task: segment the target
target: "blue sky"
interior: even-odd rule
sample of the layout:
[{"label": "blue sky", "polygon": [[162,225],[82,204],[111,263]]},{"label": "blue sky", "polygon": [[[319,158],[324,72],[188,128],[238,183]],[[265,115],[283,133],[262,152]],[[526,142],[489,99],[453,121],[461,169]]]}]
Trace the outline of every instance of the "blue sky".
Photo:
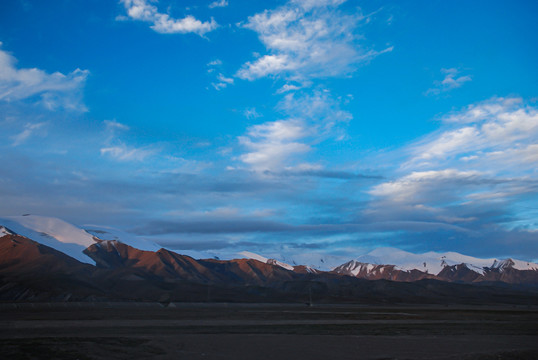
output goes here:
[{"label": "blue sky", "polygon": [[538,259],[538,47],[537,2],[528,1],[407,1],[301,0],[256,2],[239,0],[196,1],[148,0],[46,2],[25,0],[4,0],[0,7],[0,216],[30,213],[60,217],[77,224],[98,224],[122,228],[175,249],[232,251],[238,249],[264,253],[316,251],[337,254],[359,253],[380,246],[392,246],[411,251],[457,251],[473,255]]}]

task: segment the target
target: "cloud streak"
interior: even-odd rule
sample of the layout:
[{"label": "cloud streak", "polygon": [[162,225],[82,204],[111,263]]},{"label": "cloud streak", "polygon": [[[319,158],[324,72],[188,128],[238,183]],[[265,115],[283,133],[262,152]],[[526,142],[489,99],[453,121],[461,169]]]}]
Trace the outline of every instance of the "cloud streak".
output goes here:
[{"label": "cloud streak", "polygon": [[106,147],[100,149],[101,155],[105,155],[109,156],[114,159],[121,161],[143,161],[149,157],[155,154],[155,150],[140,148],[136,148],[121,144],[121,145]]},{"label": "cloud streak", "polygon": [[297,155],[306,153],[310,151],[310,146],[298,141],[307,135],[307,131],[304,125],[301,121],[291,120],[282,120],[251,126],[247,132],[247,136],[243,136],[239,137],[239,143],[245,147],[248,151],[239,157],[241,161],[250,166],[257,171],[262,171],[276,169],[280,168],[287,161]]},{"label": "cloud streak", "polygon": [[477,104],[471,105],[464,109],[443,117],[443,121],[448,128],[426,138],[410,147],[412,155],[410,160],[405,163],[403,167],[429,167],[450,161],[458,161],[463,160],[468,163],[481,164],[491,168],[498,168],[499,163],[492,164],[492,159],[506,159],[502,164],[508,166],[517,164],[529,166],[533,164],[532,156],[518,157],[517,153],[524,152],[538,142],[538,108],[524,104],[522,98],[494,98]]},{"label": "cloud streak", "polygon": [[[538,132],[538,109],[519,98],[494,98],[465,107],[442,117],[443,127],[438,131],[397,152],[404,155],[399,166],[394,169],[394,179],[374,185],[368,192],[372,197],[371,201],[361,212],[361,218],[371,222],[402,220],[456,224],[472,234],[465,240],[485,245],[489,240],[482,235],[488,233],[506,234],[512,233],[519,237],[527,239],[538,236],[536,232],[535,212],[529,204],[538,201],[538,183],[536,179]],[[434,236],[455,237],[452,232]],[[414,235],[421,241],[425,241],[422,236]]]},{"label": "cloud streak", "polygon": [[219,73],[217,77],[217,82],[212,83],[212,85],[217,91],[225,88],[228,86],[233,84],[234,83],[234,79],[233,78],[229,78],[225,76],[221,73]]},{"label": "cloud streak", "polygon": [[40,122],[38,123],[28,123],[24,126],[24,130],[16,135],[12,136],[13,142],[13,146],[18,146],[25,142],[26,140],[37,133],[44,128],[47,124],[47,122]]},{"label": "cloud streak", "polygon": [[17,62],[16,58],[7,52],[0,49],[0,102],[16,102],[25,100],[32,101],[37,97],[36,102],[51,110],[62,109],[80,111],[85,111],[87,110],[81,100],[82,96],[81,94],[87,78],[89,71],[85,70],[77,69],[68,74],[57,72],[50,74],[38,68],[17,68],[16,64]]},{"label": "cloud streak", "polygon": [[266,10],[249,18],[243,27],[255,31],[269,53],[262,56],[255,60],[245,63],[237,73],[237,77],[247,80],[252,80],[269,76],[283,76],[288,79],[299,81],[304,81],[313,78],[336,76],[341,76],[354,72],[356,64],[367,62],[381,53],[392,51],[392,46],[381,51],[367,50],[358,45],[357,41],[360,37],[357,33],[357,28],[367,18],[359,12],[352,14],[345,14],[337,9],[345,1],[290,1],[284,5],[274,10]]},{"label": "cloud streak", "polygon": [[286,113],[287,117],[282,120],[270,121],[247,128],[247,134],[238,138],[240,144],[245,148],[246,152],[239,156],[239,160],[258,172],[278,172],[295,167],[300,166],[312,169],[314,165],[301,163],[302,156],[310,152],[313,145],[329,138],[340,140],[346,136],[343,127],[352,117],[350,113],[340,109],[340,99],[334,99],[328,91],[317,91],[312,95],[298,95],[293,93],[287,94],[277,107]]}]

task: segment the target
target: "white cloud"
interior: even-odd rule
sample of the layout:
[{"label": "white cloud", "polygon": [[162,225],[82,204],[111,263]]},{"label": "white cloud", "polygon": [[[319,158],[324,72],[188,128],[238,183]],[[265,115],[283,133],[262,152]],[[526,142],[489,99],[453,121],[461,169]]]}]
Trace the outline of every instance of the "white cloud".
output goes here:
[{"label": "white cloud", "polygon": [[254,119],[258,118],[263,116],[262,115],[258,113],[256,109],[254,108],[248,108],[243,111],[244,116],[248,119]]},{"label": "white cloud", "polygon": [[207,68],[207,73],[212,73],[216,71],[216,68],[222,65],[222,61],[219,59],[217,59],[212,61],[207,64],[208,70]]},{"label": "white cloud", "polygon": [[77,69],[66,75],[59,72],[55,72],[50,74],[40,69],[34,68],[17,68],[16,65],[17,60],[7,52],[0,50],[0,101],[13,102],[27,99],[38,96],[41,104],[52,110],[59,108],[71,110],[85,111],[86,109],[81,100],[81,92],[89,72],[86,70]]},{"label": "white cloud", "polygon": [[317,7],[332,6],[337,6],[342,4],[348,0],[292,0],[291,3],[295,4],[307,11]]},{"label": "white cloud", "polygon": [[[357,33],[358,27],[368,22],[368,16],[363,16],[358,7],[351,13],[342,12],[338,7],[346,0],[291,0],[274,10],[267,10],[249,17],[241,27],[255,31],[267,50],[266,54],[255,54],[255,59],[247,62],[236,72],[235,77],[250,81],[265,77],[279,77],[287,82],[277,90],[275,94],[285,94],[275,109],[285,114],[284,118],[276,121],[270,121],[249,128],[246,135],[239,138],[239,142],[247,151],[238,158],[256,171],[279,171],[295,168],[301,164],[311,166],[302,159],[316,145],[326,140],[342,140],[346,138],[345,126],[352,118],[350,113],[340,109],[340,104],[346,102],[339,98],[334,98],[327,89],[309,89],[310,94],[305,95],[306,91],[298,91],[312,86],[314,79],[336,76],[346,76],[353,72],[358,64],[366,62],[381,53],[391,51],[392,47],[379,51],[366,49],[359,41],[364,42],[364,37]],[[298,131],[292,139],[283,136],[293,130]]]},{"label": "white cloud", "polygon": [[344,132],[339,124],[344,124],[351,119],[351,114],[339,108],[340,103],[339,99],[333,99],[328,91],[316,91],[312,96],[300,96],[293,94],[289,94],[278,104],[277,109],[286,113],[288,117],[284,120],[270,121],[249,127],[245,136],[239,137],[239,143],[248,150],[238,158],[256,171],[261,172],[268,170],[276,172],[301,166],[312,166],[311,164],[299,162],[301,160],[300,156],[310,152],[313,145],[330,138],[338,140],[344,137]]},{"label": "white cloud", "polygon": [[472,161],[480,158],[476,155],[472,155],[470,156],[464,156],[460,158],[460,160],[465,161]]},{"label": "white cloud", "polygon": [[252,80],[269,75],[277,74],[286,70],[292,70],[296,68],[297,64],[290,62],[287,55],[266,55],[253,62],[248,62],[237,72],[237,76],[243,79]]},{"label": "white cloud", "polygon": [[[234,83],[234,79],[230,77],[227,77],[221,73],[217,73],[219,74],[216,77],[216,81],[212,82],[211,85],[218,91],[225,88],[229,85],[231,85]],[[214,73],[216,72],[218,67],[222,66],[222,61],[219,59],[215,59],[207,64],[208,69],[207,72],[210,73]]]},{"label": "white cloud", "polygon": [[284,84],[281,88],[277,90],[277,93],[280,94],[284,93],[301,89],[301,87],[293,84]]},{"label": "white cloud", "polygon": [[129,131],[130,127],[127,125],[114,120],[106,120],[102,122],[105,126],[103,144],[99,150],[102,156],[107,156],[118,161],[143,161],[147,158],[156,154],[159,151],[153,146],[137,147],[125,144],[125,142],[121,140],[119,133]]},{"label": "white cloud", "polygon": [[286,121],[275,121],[253,126],[248,131],[248,135],[257,138],[264,138],[273,141],[286,141],[295,140],[304,136],[306,133],[305,127],[298,121],[288,120]]},{"label": "white cloud", "polygon": [[44,122],[39,122],[41,123],[29,123],[24,126],[24,130],[18,134],[11,137],[13,141],[13,146],[17,146],[21,144],[26,141],[29,137],[33,136],[35,133],[44,128],[44,126],[48,123]]},{"label": "white cloud", "polygon": [[441,170],[436,170],[413,172],[394,181],[386,182],[375,186],[368,192],[372,195],[386,197],[395,202],[421,202],[425,196],[432,196],[432,192],[438,192],[439,188],[442,183],[457,183],[461,185],[463,183],[475,183],[484,175],[476,171],[460,171],[456,169],[445,169]]},{"label": "white cloud", "polygon": [[437,138],[416,150],[418,154],[416,159],[421,159],[428,160],[434,158],[445,158],[471,150],[479,146],[482,141],[480,137],[480,131],[474,127],[466,127],[458,129],[444,132]]},{"label": "white cloud", "polygon": [[446,116],[442,120],[446,123],[457,123],[459,124],[480,122],[499,115],[504,112],[521,108],[523,100],[520,98],[515,97],[507,98],[497,98],[493,98],[476,104],[472,104],[460,111],[456,111]]},{"label": "white cloud", "polygon": [[143,161],[148,157],[155,154],[155,150],[144,148],[140,148],[130,147],[123,144],[119,144],[119,145],[101,148],[100,151],[101,155],[106,155],[111,157],[116,160],[123,161]]},{"label": "white cloud", "polygon": [[242,79],[253,80],[264,76],[284,75],[290,79],[303,80],[313,77],[338,76],[346,75],[354,70],[354,65],[360,62],[366,62],[380,53],[372,50],[366,51],[355,41],[361,37],[356,34],[357,26],[366,18],[358,11],[351,15],[345,14],[338,10],[338,6],[345,1],[323,1],[319,0],[301,1],[294,0],[274,10],[267,10],[248,18],[248,22],[242,26],[256,32],[269,53],[243,65],[236,75]]},{"label": "white cloud", "polygon": [[494,98],[487,101],[469,106],[462,111],[455,112],[444,118],[445,124],[450,128],[430,136],[419,142],[410,146],[411,158],[404,164],[404,168],[436,166],[459,158],[464,161],[480,159],[484,165],[499,166],[499,163],[493,165],[486,155],[493,152],[506,154],[502,157],[496,157],[508,163],[519,164],[524,159],[533,158],[528,156],[522,157],[516,155],[528,147],[538,143],[538,108],[526,106],[520,98]]},{"label": "white cloud", "polygon": [[129,126],[116,121],[117,120],[106,120],[102,122],[105,126],[104,136],[105,134],[104,142],[108,148],[113,144],[118,142],[118,133],[121,132],[130,130]]},{"label": "white cloud", "polygon": [[446,75],[443,80],[434,82],[435,87],[428,90],[425,94],[438,94],[442,92],[445,92],[461,87],[464,83],[469,82],[472,80],[471,76],[467,75],[458,76],[461,71],[455,68],[450,68],[446,69],[442,68],[440,72]]},{"label": "white cloud", "polygon": [[217,78],[219,81],[228,84],[233,84],[235,79],[226,77],[222,74],[219,74]]},{"label": "white cloud", "polygon": [[203,22],[190,15],[188,15],[181,19],[175,19],[166,14],[160,13],[156,6],[149,4],[148,0],[120,0],[124,5],[128,15],[132,19],[150,23],[153,25],[149,26],[156,32],[165,34],[180,33],[194,33],[201,36],[208,32],[215,30],[219,26],[212,17],[209,22]]},{"label": "white cloud", "polygon": [[306,135],[306,130],[301,122],[292,120],[269,122],[262,124],[253,126],[248,129],[248,136],[239,137],[239,142],[250,151],[240,156],[240,160],[249,165],[256,171],[274,170],[282,167],[288,160],[296,155],[310,151],[310,146],[297,141]]},{"label": "white cloud", "polygon": [[507,149],[503,151],[496,151],[484,154],[488,157],[497,162],[506,163],[513,162],[513,159],[517,159],[517,166],[522,166],[523,164],[527,164],[532,166],[536,169],[538,169],[538,144],[534,143],[525,146],[514,148]]},{"label": "white cloud", "polygon": [[395,169],[395,180],[386,181],[371,188],[369,192],[373,199],[364,215],[385,219],[404,218],[447,222],[451,219],[467,219],[476,226],[499,226],[499,218],[507,219],[500,225],[508,230],[520,221],[514,214],[514,208],[523,203],[535,201],[538,191],[538,181],[536,177],[538,166],[538,108],[525,103],[522,98],[494,98],[472,105],[443,117],[443,128],[420,141],[397,151],[399,157],[403,156],[403,164]]},{"label": "white cloud", "polygon": [[331,94],[327,89],[314,91],[313,95],[303,96],[292,93],[285,95],[283,100],[278,105],[278,110],[284,110],[290,117],[304,119],[312,130],[311,131],[315,132],[319,140],[330,137],[342,140],[345,136],[344,128],[340,125],[345,125],[353,118],[352,114],[340,108],[341,98],[333,98]]},{"label": "white cloud", "polygon": [[235,79],[226,77],[221,73],[219,73],[219,74],[217,77],[218,82],[214,83],[212,83],[212,85],[216,90],[220,90],[227,87],[227,86],[233,84]]},{"label": "white cloud", "polygon": [[111,131],[120,130],[126,131],[130,129],[127,125],[120,123],[115,120],[105,120],[104,123],[106,127],[106,129]]},{"label": "white cloud", "polygon": [[471,77],[466,75],[464,76],[456,76],[461,72],[457,69],[453,68],[448,68],[450,69],[442,69],[441,71],[445,74],[446,74],[445,78],[442,80],[441,85],[448,89],[458,88],[458,87],[462,86],[462,84],[466,82],[471,81]]},{"label": "white cloud", "polygon": [[222,65],[222,61],[220,59],[216,59],[212,61],[207,64],[208,67],[210,67]]},{"label": "white cloud", "polygon": [[226,0],[216,0],[208,5],[209,8],[225,7],[228,6],[228,1]]}]

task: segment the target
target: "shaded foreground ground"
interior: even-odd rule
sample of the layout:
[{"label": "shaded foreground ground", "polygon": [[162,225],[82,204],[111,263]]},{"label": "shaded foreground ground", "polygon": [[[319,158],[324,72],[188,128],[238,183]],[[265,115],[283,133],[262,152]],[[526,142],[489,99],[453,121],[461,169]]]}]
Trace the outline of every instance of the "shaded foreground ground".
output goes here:
[{"label": "shaded foreground ground", "polygon": [[538,307],[519,307],[403,306],[378,307],[374,306],[330,305],[315,306],[266,304],[171,304],[167,308],[155,303],[68,303],[42,304],[0,304],[0,354],[7,359],[277,359],[531,359],[538,359]]}]

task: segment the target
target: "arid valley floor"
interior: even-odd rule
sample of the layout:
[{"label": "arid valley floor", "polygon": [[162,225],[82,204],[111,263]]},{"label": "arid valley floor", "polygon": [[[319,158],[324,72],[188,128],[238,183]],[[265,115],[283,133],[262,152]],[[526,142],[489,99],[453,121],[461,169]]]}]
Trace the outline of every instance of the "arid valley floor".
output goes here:
[{"label": "arid valley floor", "polygon": [[0,304],[0,352],[5,359],[254,359],[295,359],[534,359],[538,359],[538,309],[535,305],[523,306],[481,306],[469,307],[454,305],[373,306],[349,305],[219,304],[188,304],[172,303],[167,306],[157,303],[30,303],[9,304]]}]

